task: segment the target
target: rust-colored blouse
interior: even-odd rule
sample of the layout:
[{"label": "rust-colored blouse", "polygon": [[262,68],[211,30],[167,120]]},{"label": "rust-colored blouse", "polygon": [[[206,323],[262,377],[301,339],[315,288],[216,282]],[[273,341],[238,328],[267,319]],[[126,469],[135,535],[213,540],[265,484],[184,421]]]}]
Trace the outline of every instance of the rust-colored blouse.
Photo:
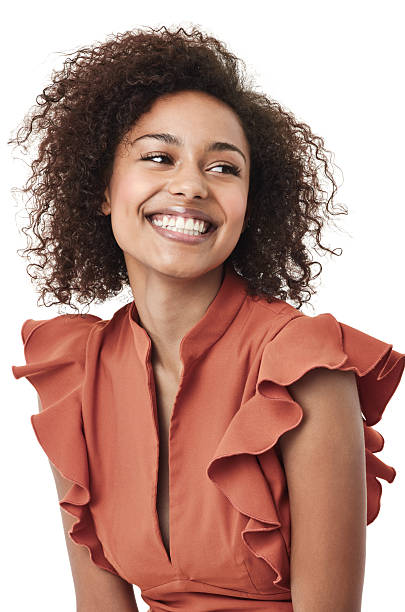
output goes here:
[{"label": "rust-colored blouse", "polygon": [[54,466],[73,483],[59,505],[78,519],[69,533],[75,543],[86,546],[94,564],[137,585],[152,612],[192,611],[199,612],[248,610],[252,612],[292,612],[289,578],[290,518],[286,481],[278,441],[282,434],[299,425],[304,413],[285,387],[316,366],[355,372],[363,417],[366,451],[368,525],[378,516],[382,486],[377,477],[392,483],[396,471],[373,454],[383,449],[384,438],[374,428],[398,385],[405,366],[405,354],[397,352],[388,344],[336,320],[330,312],[309,317],[279,298],[272,302],[247,296],[245,281],[228,267],[220,288],[201,320],[183,338],[180,349],[183,371],[171,418],[169,442],[170,533],[170,558],[163,544],[156,509],[159,439],[150,338],[140,324],[134,300],[120,308],[109,321],[90,314],[60,315],[47,320],[25,320],[21,330],[27,365],[11,366],[15,378],[26,377],[39,393],[43,409],[30,417],[37,439]]}]

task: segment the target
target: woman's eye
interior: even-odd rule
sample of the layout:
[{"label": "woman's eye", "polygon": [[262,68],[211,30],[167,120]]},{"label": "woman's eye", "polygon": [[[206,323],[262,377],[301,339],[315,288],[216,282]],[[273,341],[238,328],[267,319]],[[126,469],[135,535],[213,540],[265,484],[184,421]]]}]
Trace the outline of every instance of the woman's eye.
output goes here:
[{"label": "woman's eye", "polygon": [[[228,172],[231,174],[238,175],[240,174],[240,170],[237,167],[226,164],[220,164],[216,166],[213,167],[216,168],[218,167],[223,169],[223,172],[220,173],[223,174],[221,173],[227,174]],[[213,169],[212,167],[211,170]],[[225,171],[226,169],[226,173]]]},{"label": "woman's eye", "polygon": [[[240,169],[235,166],[227,164],[220,164],[209,169],[213,171],[213,168],[222,168],[222,172],[219,172],[219,174],[233,174],[236,176],[240,176]],[[169,156],[165,154],[157,153],[151,153],[153,154],[141,155],[141,160],[153,160],[157,158],[165,159],[166,160],[170,160]]]},{"label": "woman's eye", "polygon": [[157,158],[162,158],[169,159],[167,155],[163,154],[150,154],[146,155],[141,155],[141,159],[144,160],[151,160]]}]

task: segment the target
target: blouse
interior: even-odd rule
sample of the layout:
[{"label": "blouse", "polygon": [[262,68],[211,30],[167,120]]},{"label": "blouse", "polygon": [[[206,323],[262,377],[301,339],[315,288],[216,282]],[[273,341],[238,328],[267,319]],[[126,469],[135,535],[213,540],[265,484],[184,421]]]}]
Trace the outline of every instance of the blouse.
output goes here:
[{"label": "blouse", "polygon": [[367,495],[367,525],[380,513],[381,479],[391,483],[397,472],[375,455],[383,448],[384,438],[373,426],[378,423],[403,374],[405,356],[387,343],[339,321],[330,313],[307,316],[283,300],[248,296],[245,280],[228,265],[220,288],[202,318],[184,335],[179,348],[183,369],[170,420],[169,457],[170,556],[163,543],[156,510],[159,449],[159,431],[150,338],[140,323],[135,301],[125,304],[106,321],[93,314],[65,314],[42,320],[26,319],[21,329],[26,365],[12,366],[14,378],[26,377],[39,394],[42,410],[30,418],[37,440],[52,463],[72,485],[58,504],[77,519],[68,534],[74,543],[87,547],[92,563],[138,586],[151,612],[198,611],[292,612],[289,566],[291,549],[289,499],[285,472],[278,442],[283,433],[299,426],[304,412],[285,388],[315,367],[355,372],[364,428]]}]

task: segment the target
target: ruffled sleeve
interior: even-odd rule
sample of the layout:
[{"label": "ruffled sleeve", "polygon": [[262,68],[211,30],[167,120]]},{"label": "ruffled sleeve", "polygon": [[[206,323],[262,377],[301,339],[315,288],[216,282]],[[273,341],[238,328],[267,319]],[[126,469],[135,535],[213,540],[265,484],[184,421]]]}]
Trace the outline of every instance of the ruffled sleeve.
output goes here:
[{"label": "ruffled sleeve", "polygon": [[87,547],[92,561],[98,566],[117,575],[117,572],[104,555],[102,545],[96,534],[90,508],[91,499],[86,441],[83,430],[81,398],[82,383],[85,369],[85,359],[87,340],[92,327],[100,318],[94,315],[68,315],[59,316],[46,320],[26,320],[23,324],[21,330],[26,365],[12,366],[13,375],[17,379],[24,377],[34,386],[41,400],[41,412],[31,415],[31,421],[36,437],[51,462],[64,477],[72,481],[72,485],[59,503],[62,508],[78,519],[68,532],[70,537],[76,543]]},{"label": "ruffled sleeve", "polygon": [[323,367],[333,370],[351,371],[355,372],[363,419],[366,453],[367,489],[367,525],[375,520],[379,512],[382,487],[377,478],[383,479],[390,483],[395,479],[396,470],[382,461],[374,453],[381,451],[384,445],[384,437],[371,426],[379,422],[389,401],[399,384],[405,365],[405,354],[393,350],[393,346],[348,325],[337,321],[329,312],[314,317],[304,316],[292,319],[265,348],[259,375],[258,392],[266,395],[266,389],[269,382],[285,386],[289,385],[300,378],[307,372],[317,367]]},{"label": "ruffled sleeve", "polygon": [[[238,511],[250,517],[241,535],[244,542],[257,558],[264,560],[272,571],[273,584],[281,590],[288,587],[290,542],[288,503],[285,498],[284,479],[280,466],[282,456],[276,448],[280,436],[299,425],[303,417],[303,409],[294,400],[286,387],[316,367],[355,372],[362,414],[365,440],[367,499],[367,525],[375,520],[379,512],[382,487],[378,479],[393,482],[396,470],[376,456],[384,444],[383,436],[371,426],[380,421],[386,406],[399,384],[405,365],[405,354],[393,350],[393,345],[377,339],[359,330],[339,322],[329,312],[312,317],[301,314],[288,321],[264,346],[259,365],[255,393],[243,403],[229,424],[207,468],[207,474]],[[264,574],[262,584],[268,584],[269,576]]]}]

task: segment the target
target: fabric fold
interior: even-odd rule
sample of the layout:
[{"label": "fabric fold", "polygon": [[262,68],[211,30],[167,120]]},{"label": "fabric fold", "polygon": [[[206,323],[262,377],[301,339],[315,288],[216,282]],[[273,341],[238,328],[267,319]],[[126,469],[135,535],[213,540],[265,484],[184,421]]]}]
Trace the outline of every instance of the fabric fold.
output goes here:
[{"label": "fabric fold", "polygon": [[90,507],[91,495],[86,441],[83,430],[81,395],[85,366],[85,355],[88,336],[93,325],[100,319],[94,315],[61,315],[51,319],[38,321],[29,319],[24,322],[21,329],[26,365],[12,367],[13,376],[17,379],[24,377],[34,386],[40,398],[41,404],[41,412],[31,415],[31,422],[38,441],[51,462],[61,475],[73,483],[59,503],[62,508],[77,519],[69,531],[69,536],[74,542],[87,548],[93,562],[98,566],[115,574],[119,574],[104,555],[102,544],[97,536]]},{"label": "fabric fold", "polygon": [[[396,470],[374,455],[383,448],[384,438],[371,426],[380,421],[387,404],[399,384],[405,365],[405,355],[394,350],[393,346],[338,321],[329,312],[312,317],[301,314],[291,319],[265,344],[259,366],[255,394],[242,405],[229,424],[207,468],[207,475],[238,511],[250,518],[240,536],[256,558],[262,558],[274,572],[273,584],[280,589],[288,589],[290,544],[286,528],[283,536],[278,502],[282,495],[277,490],[277,500],[267,475],[275,473],[277,461],[276,445],[281,435],[298,426],[303,417],[303,409],[293,399],[286,387],[314,368],[325,367],[329,369],[350,370],[355,372],[363,419],[366,460],[367,506],[367,525],[375,520],[379,512],[382,487],[378,478],[393,482]],[[265,463],[268,469],[262,470]]]},{"label": "fabric fold", "polygon": [[256,557],[263,559],[274,572],[273,585],[279,589],[289,591],[289,542],[285,540],[280,531],[281,524],[271,488],[257,460],[258,455],[263,455],[273,448],[282,434],[298,425],[302,418],[302,411],[299,405],[291,401],[280,391],[281,397],[267,398],[257,393],[249,400],[243,404],[230,423],[216,450],[207,468],[207,475],[238,511],[250,518],[241,534],[244,543]]},{"label": "fabric fold", "polygon": [[392,483],[397,473],[394,469],[373,454],[382,450],[384,445],[384,438],[373,426],[380,421],[386,407],[401,379],[405,365],[405,354],[393,350],[393,346],[346,324],[338,322],[332,314],[324,313],[313,317],[302,316],[292,320],[265,346],[257,383],[257,392],[265,396],[269,389],[269,383],[286,386],[302,377],[307,372],[318,367],[325,367],[332,370],[353,371],[356,375],[356,379],[363,419],[366,459],[367,493],[367,524],[372,523],[379,514],[382,486],[377,477]]}]

